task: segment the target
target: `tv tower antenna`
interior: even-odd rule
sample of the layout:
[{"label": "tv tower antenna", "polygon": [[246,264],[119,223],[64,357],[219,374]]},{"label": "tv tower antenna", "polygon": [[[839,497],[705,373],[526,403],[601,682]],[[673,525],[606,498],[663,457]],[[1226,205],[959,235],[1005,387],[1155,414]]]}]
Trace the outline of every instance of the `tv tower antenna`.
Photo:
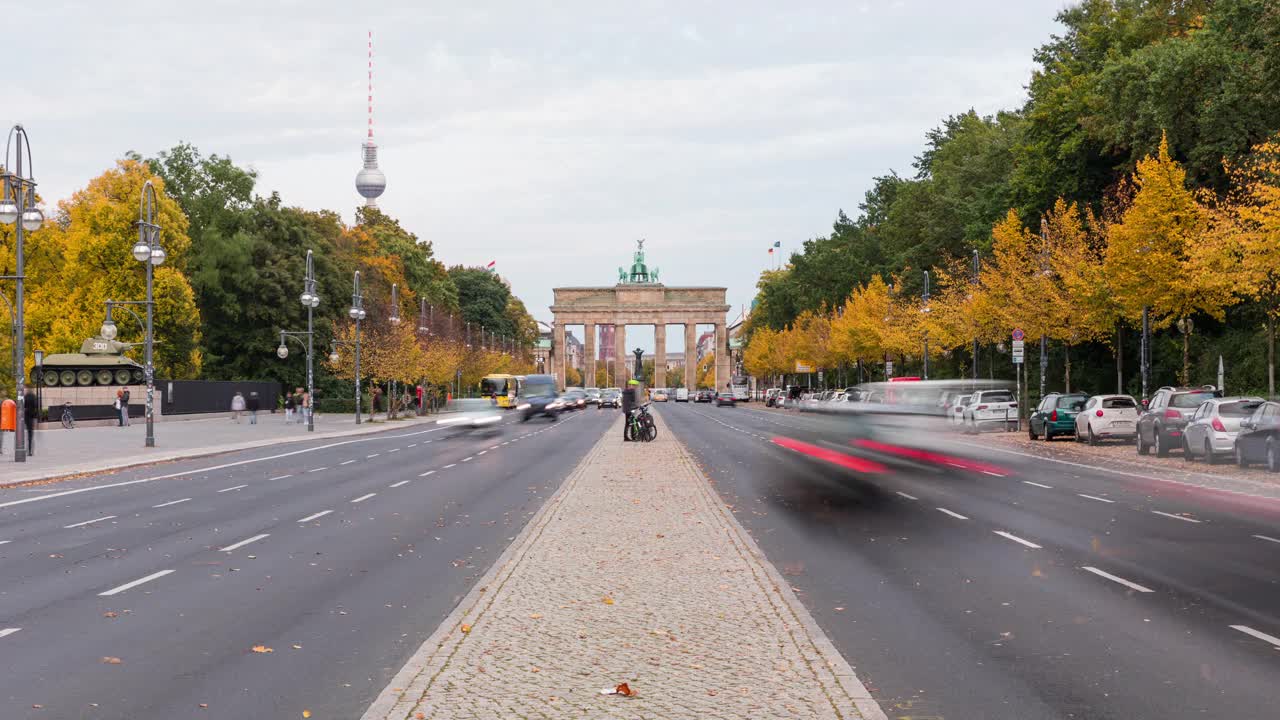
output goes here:
[{"label": "tv tower antenna", "polygon": [[366,199],[365,207],[377,207],[377,199],[384,192],[386,185],[386,177],[378,167],[377,156],[377,146],[374,142],[373,125],[373,56],[372,31],[368,32],[368,85],[367,104],[368,110],[367,137],[362,146],[363,167],[357,175],[355,182],[358,193]]}]

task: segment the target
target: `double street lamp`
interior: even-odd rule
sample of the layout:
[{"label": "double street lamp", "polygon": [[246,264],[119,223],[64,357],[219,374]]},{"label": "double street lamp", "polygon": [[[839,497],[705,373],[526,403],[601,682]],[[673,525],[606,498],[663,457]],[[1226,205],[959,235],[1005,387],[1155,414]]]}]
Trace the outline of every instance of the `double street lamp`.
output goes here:
[{"label": "double street lamp", "polygon": [[357,269],[354,273],[352,302],[348,312],[349,317],[355,322],[355,338],[354,343],[339,342],[335,341],[334,348],[331,352],[331,360],[336,361],[336,345],[341,344],[350,344],[354,346],[354,378],[356,407],[355,412],[356,425],[361,423],[360,356],[360,339],[361,321],[365,319],[367,315],[363,307],[363,298],[360,288],[360,273]]},{"label": "double street lamp", "polygon": [[155,447],[154,426],[154,375],[153,352],[154,337],[153,326],[154,304],[153,290],[154,268],[164,263],[168,257],[160,244],[161,227],[155,223],[156,195],[153,183],[149,180],[144,183],[141,196],[138,225],[139,237],[131,252],[134,259],[146,266],[146,313],[144,359],[144,375],[146,386],[146,447]]},{"label": "double street lamp", "polygon": [[[36,232],[43,225],[44,215],[35,205],[36,185],[32,172],[31,153],[27,133],[21,125],[15,125],[10,131],[6,143],[3,171],[0,175],[0,224],[16,226],[16,263],[14,276],[0,276],[0,279],[15,280],[15,302],[13,306],[15,343],[14,347],[17,421],[15,429],[15,462],[25,462],[27,455],[27,443],[24,435],[25,399],[24,310],[24,279],[25,265],[24,250],[25,232]],[[16,139],[15,163],[10,163],[10,149]],[[24,147],[26,169],[24,174]]]},{"label": "double street lamp", "polygon": [[306,337],[306,363],[308,407],[302,410],[306,413],[308,432],[314,432],[314,407],[315,403],[313,361],[314,340],[313,319],[314,310],[320,303],[314,271],[312,250],[307,250],[306,267],[303,292],[300,297],[300,302],[307,310],[307,331],[280,331],[280,343],[275,354],[282,360],[287,359],[289,353],[285,338],[292,337],[301,344],[301,337]]}]

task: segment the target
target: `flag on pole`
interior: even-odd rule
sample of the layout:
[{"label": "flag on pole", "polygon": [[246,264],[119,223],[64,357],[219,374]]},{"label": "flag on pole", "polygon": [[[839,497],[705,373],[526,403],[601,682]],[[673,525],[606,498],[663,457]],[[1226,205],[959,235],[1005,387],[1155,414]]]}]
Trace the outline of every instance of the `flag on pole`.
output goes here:
[{"label": "flag on pole", "polygon": [[774,250],[771,246],[768,250],[768,252],[771,256],[774,252]]},{"label": "flag on pole", "polygon": [[781,246],[781,242],[776,240],[773,246],[773,247],[778,248],[782,247]]},{"label": "flag on pole", "polygon": [[492,261],[485,266],[485,269],[490,272],[496,272],[496,260]]}]

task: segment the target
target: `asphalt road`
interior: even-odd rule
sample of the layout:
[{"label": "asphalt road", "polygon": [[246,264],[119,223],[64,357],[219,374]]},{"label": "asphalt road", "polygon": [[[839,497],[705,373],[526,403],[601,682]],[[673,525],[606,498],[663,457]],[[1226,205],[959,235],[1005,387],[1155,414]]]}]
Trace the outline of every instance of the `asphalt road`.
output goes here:
[{"label": "asphalt road", "polygon": [[867,443],[855,450],[849,421],[743,405],[733,408],[666,403],[657,410],[698,459],[718,490],[892,718],[1127,718],[1276,718],[1276,683],[1280,678],[1280,503],[1167,483],[1141,476],[997,453],[959,435],[926,449]]},{"label": "asphalt road", "polygon": [[357,718],[597,440],[615,413],[586,410],[553,423],[541,419],[523,425],[510,416],[490,434],[475,436],[424,424],[341,441],[296,443],[0,493],[0,717],[77,719],[270,718]]}]

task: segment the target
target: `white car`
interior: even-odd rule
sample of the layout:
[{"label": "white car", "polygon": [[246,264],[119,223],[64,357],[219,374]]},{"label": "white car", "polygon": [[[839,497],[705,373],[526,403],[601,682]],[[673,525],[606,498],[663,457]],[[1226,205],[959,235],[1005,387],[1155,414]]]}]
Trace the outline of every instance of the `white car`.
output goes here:
[{"label": "white car", "polygon": [[496,405],[489,399],[455,399],[447,406],[445,411],[437,421],[438,425],[451,427],[460,430],[473,430],[490,428],[495,426],[502,420],[502,416]]},{"label": "white car", "polygon": [[1011,391],[1006,389],[986,390],[974,392],[969,401],[963,408],[963,420],[965,429],[970,432],[980,432],[984,426],[998,425],[1005,429],[1011,428],[1016,421],[1017,413],[1017,403]]},{"label": "white car", "polygon": [[677,389],[675,393],[675,402],[689,402],[690,397],[688,389],[683,387]]},{"label": "white car", "polygon": [[953,425],[962,426],[964,422],[964,415],[965,407],[969,402],[973,395],[965,395],[960,395],[952,399],[951,404],[946,409],[948,419],[949,423]]},{"label": "white car", "polygon": [[1075,438],[1079,441],[1094,445],[1104,439],[1121,439],[1127,442],[1136,439],[1136,423],[1139,413],[1139,405],[1132,396],[1117,394],[1091,396],[1075,418]]},{"label": "white car", "polygon": [[1240,430],[1241,421],[1251,416],[1265,401],[1260,397],[1231,397],[1205,400],[1198,408],[1183,432],[1184,459],[1189,461],[1200,456],[1209,464],[1214,464],[1218,457],[1233,455],[1235,448],[1235,442]]}]

